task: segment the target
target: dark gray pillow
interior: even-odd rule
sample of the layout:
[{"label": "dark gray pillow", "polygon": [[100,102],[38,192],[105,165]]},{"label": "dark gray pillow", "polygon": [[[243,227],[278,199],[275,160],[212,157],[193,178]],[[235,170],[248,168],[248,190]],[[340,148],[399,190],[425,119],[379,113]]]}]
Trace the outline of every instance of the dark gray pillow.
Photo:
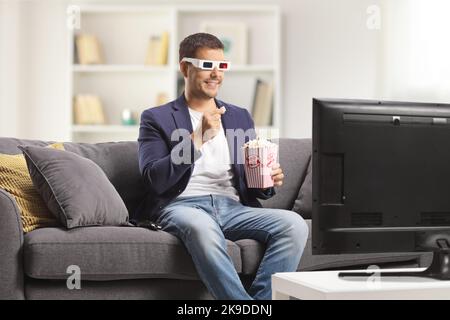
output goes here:
[{"label": "dark gray pillow", "polygon": [[310,219],[312,215],[312,161],[310,160],[305,178],[300,188],[299,193],[296,200],[295,199],[294,205],[292,210],[302,215],[302,217],[306,219]]},{"label": "dark gray pillow", "polygon": [[82,157],[71,152],[35,146],[19,146],[25,157],[32,181],[49,209],[65,227],[70,228],[84,226],[107,225],[128,225],[128,212],[122,199],[101,168],[91,160]]}]

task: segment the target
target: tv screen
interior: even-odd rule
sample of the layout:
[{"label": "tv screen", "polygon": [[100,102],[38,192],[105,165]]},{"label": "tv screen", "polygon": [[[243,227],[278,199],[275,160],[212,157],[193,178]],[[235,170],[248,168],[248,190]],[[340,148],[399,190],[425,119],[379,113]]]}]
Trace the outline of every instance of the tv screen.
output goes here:
[{"label": "tv screen", "polygon": [[320,254],[431,251],[443,252],[449,248],[450,238],[450,105],[444,104],[332,99],[313,99],[313,208],[312,231],[313,253]]}]

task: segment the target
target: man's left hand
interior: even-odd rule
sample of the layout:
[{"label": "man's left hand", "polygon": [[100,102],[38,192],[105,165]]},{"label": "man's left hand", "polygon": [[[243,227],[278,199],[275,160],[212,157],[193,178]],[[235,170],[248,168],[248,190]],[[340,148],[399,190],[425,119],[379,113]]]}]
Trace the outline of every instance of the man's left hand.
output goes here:
[{"label": "man's left hand", "polygon": [[283,184],[284,175],[279,163],[275,163],[272,167],[271,175],[274,182],[274,186],[279,187]]}]

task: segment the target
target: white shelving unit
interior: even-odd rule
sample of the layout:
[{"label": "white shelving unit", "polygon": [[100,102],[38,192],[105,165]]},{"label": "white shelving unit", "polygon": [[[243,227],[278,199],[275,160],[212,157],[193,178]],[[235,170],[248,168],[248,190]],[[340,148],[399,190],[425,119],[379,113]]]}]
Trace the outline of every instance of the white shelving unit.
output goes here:
[{"label": "white shelving unit", "polygon": [[[137,140],[139,126],[121,126],[121,114],[124,109],[131,109],[139,120],[141,112],[148,108],[156,106],[157,95],[164,92],[170,100],[176,99],[181,75],[178,69],[178,48],[180,41],[190,34],[199,32],[203,21],[221,21],[245,23],[248,33],[248,63],[244,65],[232,64],[232,69],[225,74],[225,79],[219,92],[218,99],[246,108],[251,112],[257,78],[274,83],[274,107],[271,126],[264,129],[280,128],[281,87],[280,64],[280,14],[278,6],[268,5],[165,5],[156,6],[138,5],[128,6],[106,5],[81,5],[81,30],[69,30],[70,93],[68,99],[67,107],[73,110],[73,97],[78,94],[94,94],[100,96],[108,125],[80,125],[72,124],[69,129],[72,141],[81,142],[98,142],[128,140]],[[101,65],[82,65],[74,64],[74,36],[79,33],[93,33],[99,40],[106,63]],[[163,66],[148,66],[144,64],[150,36],[160,34],[165,31],[169,32],[169,49],[168,64]]]},{"label": "white shelving unit", "polygon": [[170,68],[165,66],[160,66],[126,65],[73,65],[72,72],[76,73],[89,72],[93,73],[96,72],[151,72],[155,73],[158,72],[164,72],[166,73],[170,71]]}]

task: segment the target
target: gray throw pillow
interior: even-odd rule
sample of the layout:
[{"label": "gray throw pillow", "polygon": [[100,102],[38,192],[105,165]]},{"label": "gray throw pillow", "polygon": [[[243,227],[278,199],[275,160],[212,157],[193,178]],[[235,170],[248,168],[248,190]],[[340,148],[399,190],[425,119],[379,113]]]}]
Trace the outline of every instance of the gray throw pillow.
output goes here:
[{"label": "gray throw pillow", "polygon": [[306,219],[310,219],[312,215],[312,160],[310,160],[305,178],[300,188],[299,193],[296,200],[295,199],[294,205],[292,210],[302,215],[302,217]]},{"label": "gray throw pillow", "polygon": [[67,229],[83,226],[114,225],[128,225],[128,212],[122,199],[101,168],[91,160],[82,157],[71,152],[35,146],[19,146],[25,157],[30,175],[34,185],[52,213]]}]

